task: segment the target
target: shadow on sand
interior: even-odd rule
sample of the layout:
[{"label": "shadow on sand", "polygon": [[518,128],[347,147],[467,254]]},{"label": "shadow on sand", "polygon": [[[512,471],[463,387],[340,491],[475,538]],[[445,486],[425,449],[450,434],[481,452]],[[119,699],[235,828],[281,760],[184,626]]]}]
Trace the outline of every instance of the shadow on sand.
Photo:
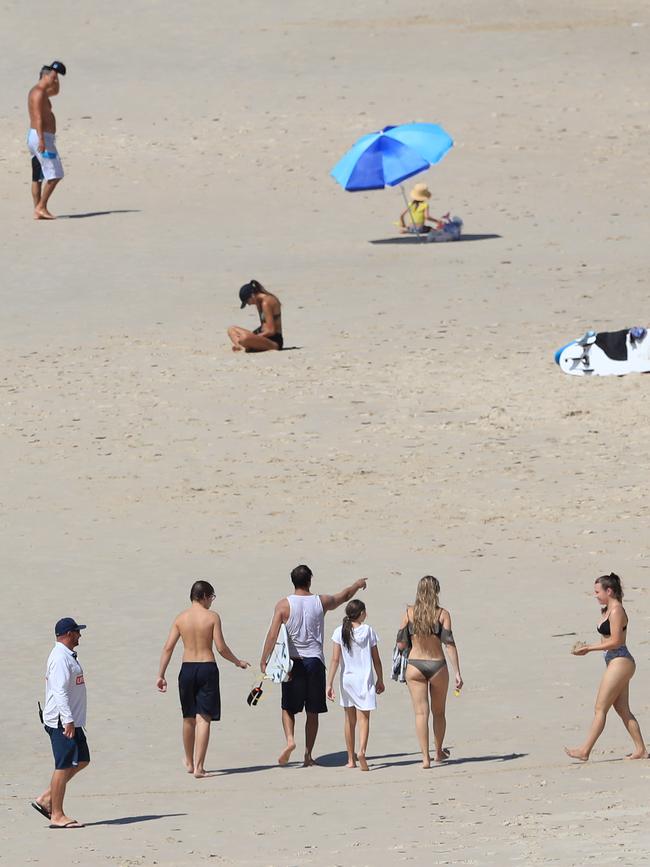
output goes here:
[{"label": "shadow on sand", "polygon": [[[420,240],[416,235],[403,235],[403,236],[371,240],[368,242],[374,245],[397,244],[414,244],[418,246],[428,246],[435,247],[440,246],[440,242],[434,243]],[[497,234],[462,234],[458,241],[446,242],[444,245],[461,243],[467,241],[476,241],[502,238]]]},{"label": "shadow on sand", "polygon": [[158,814],[131,816],[92,822],[85,822],[84,827],[101,826],[125,825],[155,820],[163,818],[183,816],[188,815],[185,813],[176,813],[172,814]]},{"label": "shadow on sand", "polygon": [[120,209],[116,210],[111,210],[90,212],[73,214],[68,214],[58,215],[57,219],[78,219],[116,214],[135,213],[140,213],[140,209]]},{"label": "shadow on sand", "polygon": [[[519,759],[529,755],[525,753],[512,753],[508,754],[494,754],[479,756],[471,756],[461,757],[456,759],[450,758],[443,762],[439,763],[432,763],[432,767],[439,767],[455,765],[462,765],[468,763],[495,762],[504,762]],[[371,769],[376,769],[421,764],[421,758],[392,762],[387,762],[377,765],[373,765]],[[373,757],[368,757],[369,762],[374,762]]]},{"label": "shadow on sand", "polygon": [[[347,764],[347,751],[341,751],[333,753],[318,756],[316,760],[317,765],[325,767],[341,767]],[[384,759],[399,758],[411,756],[420,756],[417,752],[409,753],[402,752],[382,755],[367,755],[368,762],[374,762]],[[416,760],[393,763],[388,762],[374,767],[388,767],[394,764],[408,764],[415,763]]]},{"label": "shadow on sand", "polygon": [[282,767],[276,763],[272,764],[259,765],[233,768],[223,768],[212,771],[208,771],[208,774],[216,776],[242,774],[244,774],[273,769],[278,767]]},{"label": "shadow on sand", "polygon": [[[421,757],[419,752],[401,752],[379,755],[367,755],[372,770],[421,764]],[[302,758],[297,758],[286,765],[281,766],[276,763],[241,767],[216,769],[207,771],[208,777],[215,777],[226,775],[246,774],[280,768],[284,769],[302,767]],[[448,759],[439,765],[460,765],[468,763],[495,762],[503,762],[519,759],[529,755],[525,753],[511,753],[509,754],[493,754],[478,756],[470,756]],[[332,753],[321,755],[316,758],[316,765],[322,767],[344,767],[347,763],[347,751],[339,751]],[[161,818],[157,816],[139,817],[132,820],[114,820],[111,824],[118,824],[122,822],[143,820],[149,818]],[[385,761],[391,759],[401,759],[401,761]],[[110,824],[106,823],[89,823],[91,824]]]}]

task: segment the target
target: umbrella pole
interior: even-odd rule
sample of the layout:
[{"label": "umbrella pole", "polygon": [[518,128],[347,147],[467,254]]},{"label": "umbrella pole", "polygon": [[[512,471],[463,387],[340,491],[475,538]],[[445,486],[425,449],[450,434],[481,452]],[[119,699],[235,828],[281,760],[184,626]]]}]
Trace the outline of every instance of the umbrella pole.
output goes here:
[{"label": "umbrella pole", "polygon": [[[400,189],[406,206],[406,210],[408,211],[412,221],[414,229],[416,226],[413,214],[410,212],[408,200],[405,192],[403,184],[400,184]],[[420,243],[424,240],[421,235],[422,234],[415,232],[416,236],[418,240],[418,243]]]}]

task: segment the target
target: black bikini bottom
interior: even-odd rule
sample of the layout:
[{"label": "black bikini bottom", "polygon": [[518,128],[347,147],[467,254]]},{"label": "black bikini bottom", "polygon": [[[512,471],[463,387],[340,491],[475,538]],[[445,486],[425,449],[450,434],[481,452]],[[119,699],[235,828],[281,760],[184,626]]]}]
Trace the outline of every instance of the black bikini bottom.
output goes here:
[{"label": "black bikini bottom", "polygon": [[[280,333],[276,333],[271,335],[262,335],[263,336],[277,344],[279,350],[283,350],[283,335]],[[262,332],[262,327],[260,326],[252,332],[257,335],[261,335],[261,330]]]}]

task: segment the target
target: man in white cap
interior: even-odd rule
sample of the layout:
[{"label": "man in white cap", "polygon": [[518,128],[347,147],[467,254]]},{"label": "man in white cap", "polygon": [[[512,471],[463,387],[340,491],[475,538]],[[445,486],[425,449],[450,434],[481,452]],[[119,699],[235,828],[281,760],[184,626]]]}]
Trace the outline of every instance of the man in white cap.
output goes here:
[{"label": "man in white cap", "polygon": [[56,643],[48,658],[46,672],[46,695],[42,718],[45,729],[50,738],[55,762],[55,768],[49,788],[31,805],[50,821],[50,829],[76,829],[85,826],[66,815],[63,809],[63,802],[67,784],[71,778],[88,765],[91,757],[83,728],[86,723],[86,690],[84,674],[74,649],[79,645],[81,631],[87,627],[66,616],[55,624]]},{"label": "man in white cap", "polygon": [[32,195],[34,206],[34,220],[55,219],[48,209],[48,202],[55,188],[64,175],[62,164],[56,146],[56,120],[52,110],[50,97],[56,96],[60,90],[59,75],[66,75],[66,67],[61,61],[55,61],[41,68],[38,83],[29,91],[28,102],[30,125],[27,140],[28,147],[32,156]]}]

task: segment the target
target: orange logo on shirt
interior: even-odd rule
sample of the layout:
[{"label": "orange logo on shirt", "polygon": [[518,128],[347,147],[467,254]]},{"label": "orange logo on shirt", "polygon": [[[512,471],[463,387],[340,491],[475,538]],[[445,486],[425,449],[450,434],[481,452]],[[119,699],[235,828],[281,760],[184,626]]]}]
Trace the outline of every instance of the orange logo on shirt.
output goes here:
[{"label": "orange logo on shirt", "polygon": [[83,674],[76,677],[76,684],[79,685],[83,684],[85,683]]}]

